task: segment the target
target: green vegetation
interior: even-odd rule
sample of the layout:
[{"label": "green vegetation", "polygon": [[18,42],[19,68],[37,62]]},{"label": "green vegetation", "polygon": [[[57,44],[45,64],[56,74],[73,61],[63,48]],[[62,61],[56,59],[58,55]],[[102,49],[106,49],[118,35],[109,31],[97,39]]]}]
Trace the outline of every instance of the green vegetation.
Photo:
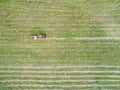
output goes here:
[{"label": "green vegetation", "polygon": [[43,31],[44,29],[40,27],[36,27],[36,26],[32,28],[31,31],[31,35],[34,35],[45,34],[45,31]]},{"label": "green vegetation", "polygon": [[[110,85],[116,85],[120,84],[119,72],[111,73],[106,72],[109,71],[119,71],[120,67],[112,67],[108,68],[100,67],[91,68],[87,67],[79,68],[79,66],[96,66],[102,65],[105,66],[120,66],[120,40],[76,40],[73,38],[79,37],[83,38],[88,37],[120,37],[120,9],[119,4],[120,6],[120,0],[0,0],[0,90],[24,90],[28,89],[33,90],[41,90],[45,89],[52,90],[56,89],[69,90],[119,90],[119,86],[113,87]],[[69,38],[65,40],[40,39],[33,40],[31,35],[36,34],[40,34],[43,33],[47,34],[47,38]],[[72,87],[72,85],[95,85],[97,86],[85,87]],[[67,66],[76,66],[76,68],[63,68],[61,67],[66,65]],[[87,73],[91,71],[106,71],[99,73]],[[53,68],[40,68],[37,66],[41,66],[55,67]],[[39,87],[39,85],[56,85],[51,87],[47,86]],[[57,87],[57,85],[64,85],[65,86],[70,85],[70,87]],[[57,81],[59,80],[68,80],[64,82],[60,81],[61,82],[51,82],[53,81]],[[83,80],[83,81],[72,82],[71,80]],[[84,82],[84,80],[95,80],[91,82],[88,81]],[[56,77],[59,76],[65,76],[65,75],[71,78],[65,77]],[[10,85],[22,85],[20,86],[9,86]],[[78,71],[87,71],[89,71],[85,73]],[[108,87],[104,87],[103,85],[109,85]],[[71,73],[66,74],[67,70]],[[57,72],[62,71],[62,74]],[[38,85],[36,87],[31,85]],[[77,71],[79,72],[73,72],[71,71]],[[83,75],[85,77],[79,77]],[[104,79],[105,81],[99,81]],[[114,80],[112,81],[107,81],[108,80]],[[60,68],[57,68],[58,65]],[[105,77],[98,77],[103,76]]]},{"label": "green vegetation", "polygon": [[97,36],[97,37],[101,36],[105,36],[105,32],[101,30],[100,29],[98,26],[94,26],[92,30],[92,32],[93,36]]},{"label": "green vegetation", "polygon": [[5,84],[1,84],[0,82],[0,89],[3,90],[11,90],[7,88]]}]

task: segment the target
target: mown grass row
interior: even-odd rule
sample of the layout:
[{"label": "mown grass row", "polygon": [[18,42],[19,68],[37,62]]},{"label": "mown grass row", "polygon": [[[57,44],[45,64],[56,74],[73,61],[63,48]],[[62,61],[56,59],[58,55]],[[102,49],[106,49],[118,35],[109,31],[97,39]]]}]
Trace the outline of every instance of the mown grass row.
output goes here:
[{"label": "mown grass row", "polygon": [[[70,89],[72,88],[76,90],[78,89],[87,90],[87,89],[90,90],[96,88],[100,88],[104,90],[109,89],[113,89],[117,90],[120,86],[119,87],[120,80],[119,76],[120,72],[116,72],[119,71],[119,67],[113,66],[115,67],[107,66],[109,67],[99,66],[94,66],[92,69],[92,66],[87,66],[83,68],[83,66],[75,66],[79,68],[78,72],[74,72],[76,68],[71,66],[72,67],[68,67],[60,68],[59,66],[59,69],[54,66],[53,66],[50,68],[44,68],[41,70],[42,66],[41,68],[37,68],[37,67],[33,69],[31,65],[31,68],[25,68],[29,66],[16,68],[19,66],[13,66],[10,68],[8,68],[12,66],[10,66],[6,67],[6,66],[0,68],[1,69],[0,74],[1,72],[0,78],[0,82],[2,86],[1,88],[5,88],[5,90],[10,90],[23,89],[23,90],[31,88],[32,89],[36,89],[34,90],[41,89],[60,89],[65,90]],[[31,73],[34,71],[36,71],[36,73]],[[28,76],[28,72],[30,72],[29,74]],[[45,67],[44,65],[43,67]],[[109,70],[109,74],[108,72]],[[88,68],[89,67],[91,68]],[[2,72],[3,71],[5,72]],[[12,72],[13,71],[15,72]]]},{"label": "mown grass row", "polygon": [[[18,41],[19,45],[14,44],[14,42],[8,43],[4,41],[5,42],[1,42],[1,57],[0,63],[4,65],[9,65],[7,64],[14,65],[33,65],[31,64],[40,65],[58,65],[56,64],[63,65],[67,65],[71,64],[76,65],[89,64],[93,64],[98,65],[96,64],[105,65],[119,65],[119,43],[120,45],[119,40],[98,40],[100,41],[92,40],[93,41],[85,40],[63,40],[62,41],[56,40],[39,40],[33,41],[32,39],[25,42],[24,40],[19,42]],[[4,63],[3,61],[4,59]]]},{"label": "mown grass row", "polygon": [[[5,66],[42,66],[52,66],[75,65],[118,65],[120,64],[119,60],[120,56],[119,57],[120,46],[119,48],[120,41],[118,40],[76,40],[71,38],[78,37],[97,37],[110,36],[119,37],[120,35],[119,28],[120,30],[119,21],[120,23],[119,16],[119,0],[96,0],[90,0],[92,1],[84,0],[54,0],[44,0],[46,1],[40,0],[38,3],[38,0],[29,0],[31,1],[25,0],[26,1],[20,0],[0,0],[0,59],[0,65]],[[37,73],[30,72],[28,76],[27,71],[35,69],[26,69],[24,68],[20,69],[0,68],[1,72],[0,73],[0,80],[2,81],[6,80],[5,82],[0,83],[0,90],[17,90],[21,89],[24,90],[28,89],[37,90],[49,89],[54,90],[54,89],[71,90],[107,90],[105,89],[112,90],[119,90],[119,86],[103,86],[103,84],[115,85],[119,84],[119,73],[90,73],[86,73],[79,72],[66,74],[64,73],[40,73],[39,68]],[[81,84],[86,84],[83,82],[79,82],[75,83],[69,82],[61,83],[63,82],[57,83],[53,83],[52,86],[43,86],[49,83],[46,81],[45,83],[41,82],[37,82],[37,80],[53,80],[57,79],[58,80],[62,79],[71,80],[71,79],[76,80],[76,79],[83,80],[95,80],[94,85],[92,86],[77,87],[77,88],[70,86],[70,87],[66,85]],[[66,40],[60,40],[62,41],[56,40],[33,40],[31,36],[31,31],[33,27],[42,28],[45,33],[47,34],[47,38],[69,38]],[[91,72],[95,70],[119,70],[118,68],[106,69],[103,68],[101,69],[98,68],[94,69],[83,69],[86,70],[90,70]],[[28,80],[27,82],[15,82],[11,81],[11,82],[7,81],[8,80],[16,80]],[[77,77],[69,77],[71,78],[63,77],[56,77],[59,76],[63,76],[67,75],[70,76],[72,75]],[[9,72],[13,70],[24,71],[27,73],[17,72]],[[109,80],[114,80],[114,82],[111,81],[107,82],[101,82],[102,79]],[[54,84],[58,85],[60,83],[65,86],[54,86]],[[40,85],[44,84],[41,88],[37,85],[41,84]],[[48,76],[54,76],[57,78],[51,78]],[[30,82],[29,80],[34,80],[36,82]],[[78,76],[86,76],[85,78]],[[110,77],[110,75],[114,76],[116,77]],[[75,70],[81,70],[80,68]],[[98,77],[99,74],[102,77]],[[16,85],[22,85],[20,86],[14,86]],[[59,70],[54,69],[58,72]],[[91,85],[92,83],[87,82]],[[65,71],[69,69],[64,69]],[[8,76],[13,75],[15,76]],[[29,84],[26,86],[24,85]],[[51,69],[46,69],[49,70]]]},{"label": "mown grass row", "polygon": [[[108,26],[102,27],[99,26],[102,25],[107,24],[111,25],[115,25],[118,24],[119,18],[120,17],[113,16],[117,14],[119,15],[119,9],[118,5],[112,2],[107,0],[99,1],[91,0],[93,1],[85,1],[81,0],[73,1],[43,1],[39,2],[35,1],[31,2],[27,1],[21,1],[17,0],[17,1],[12,0],[7,3],[2,5],[3,10],[0,11],[4,12],[2,14],[1,13],[3,22],[2,23],[4,27],[1,29],[6,29],[11,31],[14,29],[18,31],[22,36],[27,30],[27,33],[30,33],[30,30],[34,27],[42,27],[47,34],[48,37],[78,37],[82,36],[82,37],[86,36],[91,37],[102,36],[115,36],[115,35],[119,36],[119,26],[117,27],[112,27],[111,26],[112,30],[108,31],[103,30],[105,29],[109,29],[109,27]],[[2,34],[6,32],[2,30]],[[28,36],[30,35],[26,34],[24,34]],[[114,12],[112,15],[111,12]],[[92,25],[90,28],[89,25]],[[114,35],[113,34],[112,32],[114,32]],[[79,11],[74,11],[77,10]]]}]

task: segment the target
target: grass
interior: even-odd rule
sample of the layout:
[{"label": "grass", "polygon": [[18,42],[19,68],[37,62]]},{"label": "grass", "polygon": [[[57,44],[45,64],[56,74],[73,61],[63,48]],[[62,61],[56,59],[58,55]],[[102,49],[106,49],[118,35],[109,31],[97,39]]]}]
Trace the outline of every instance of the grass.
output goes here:
[{"label": "grass", "polygon": [[[57,89],[68,90],[104,90],[109,89],[118,90],[120,86],[112,87],[113,86],[105,87],[101,86],[81,87],[78,88],[74,87],[69,87],[65,88],[65,87],[60,88],[57,85],[65,85],[63,86],[72,85],[89,85],[93,84],[98,85],[116,85],[120,83],[119,79],[119,73],[86,73],[78,72],[74,73],[71,71],[119,71],[119,68],[116,67],[112,68],[103,68],[102,66],[99,68],[68,68],[62,68],[63,65],[70,66],[75,66],[88,65],[92,66],[96,65],[111,66],[120,66],[120,60],[119,62],[120,57],[119,52],[120,54],[120,40],[75,40],[72,38],[77,37],[120,37],[120,27],[119,22],[120,24],[119,10],[120,12],[119,4],[120,4],[119,0],[76,0],[33,0],[21,0],[0,0],[0,60],[0,65],[5,67],[0,67],[0,71],[6,71],[4,72],[0,72],[0,86],[0,90],[16,90],[23,89],[21,90],[30,89],[40,90],[46,89],[51,90]],[[33,40],[30,33],[38,33],[39,30],[46,33],[48,38],[69,38],[65,40],[47,40],[43,39],[37,40]],[[61,82],[56,83],[56,82],[51,83],[47,82],[39,82],[36,80],[53,80],[51,81],[59,80],[97,80],[94,82],[69,82],[71,81]],[[27,84],[28,85],[32,84],[33,85],[56,85],[56,86],[51,87],[47,86],[42,88],[36,87],[31,87],[23,86]],[[37,66],[45,66],[54,67],[53,69],[49,68],[37,68]],[[57,71],[54,73],[43,73],[40,71]],[[64,77],[61,78],[56,76],[65,76],[70,76],[72,75],[76,77],[73,77],[68,78]],[[72,73],[66,74],[65,72],[61,73],[57,73],[60,71],[68,71]],[[25,84],[18,87],[13,86],[12,88],[8,86],[13,84],[14,85],[20,85]],[[14,67],[15,66],[22,66],[19,68],[10,69],[10,66]],[[99,80],[113,80],[117,82],[104,81],[103,82]],[[1,82],[7,80],[20,80],[18,81],[11,81]],[[79,76],[85,76],[88,75],[89,77],[80,78]],[[57,70],[56,66],[61,66],[61,68]],[[32,68],[24,68],[24,66],[29,66]],[[108,77],[108,75],[116,76],[114,77]],[[33,70],[39,73],[32,73]],[[50,76],[54,76],[54,78],[49,78]],[[105,77],[98,77],[99,75]],[[35,65],[35,68],[31,67]],[[19,71],[17,72],[11,72],[13,71]],[[26,73],[30,71],[30,74]],[[21,80],[27,80],[26,82]],[[33,80],[33,82],[29,81],[29,80]],[[13,75],[15,76],[8,76]]]},{"label": "grass", "polygon": [[31,35],[35,35],[44,34],[45,33],[44,29],[40,27],[34,26],[31,30]]}]

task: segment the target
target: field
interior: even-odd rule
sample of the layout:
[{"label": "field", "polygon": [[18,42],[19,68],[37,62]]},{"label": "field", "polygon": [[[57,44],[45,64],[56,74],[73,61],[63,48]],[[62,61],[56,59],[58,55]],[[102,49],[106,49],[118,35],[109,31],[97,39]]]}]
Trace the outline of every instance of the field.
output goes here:
[{"label": "field", "polygon": [[[120,0],[0,0],[0,90],[120,90]],[[46,34],[48,38],[42,39],[33,40],[31,36],[31,32],[35,29],[40,30]]]}]

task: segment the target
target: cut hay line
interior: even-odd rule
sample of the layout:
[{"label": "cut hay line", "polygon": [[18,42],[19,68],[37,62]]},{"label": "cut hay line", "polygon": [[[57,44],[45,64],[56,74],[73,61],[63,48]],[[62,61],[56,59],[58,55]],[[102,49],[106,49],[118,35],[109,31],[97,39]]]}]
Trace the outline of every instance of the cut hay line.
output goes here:
[{"label": "cut hay line", "polygon": [[[117,25],[113,24],[114,25],[107,24],[109,25],[105,24],[107,25],[99,25],[97,26],[104,27],[120,27],[120,25],[119,25],[115,24]],[[79,26],[86,27],[86,25],[84,24],[69,24],[66,26],[70,27],[71,26],[75,26],[73,27],[77,26],[78,28],[78,26],[81,27]],[[49,26],[53,27],[57,25],[55,25],[41,25],[41,27],[51,27]],[[15,28],[28,27],[27,25],[18,25],[20,26],[16,26]],[[94,27],[96,25],[87,25],[87,27]],[[59,27],[63,27],[65,25],[61,24],[60,23]],[[30,25],[31,27],[33,26],[31,25]],[[3,25],[5,25],[4,23]]]},{"label": "cut hay line", "polygon": [[[73,90],[73,89],[69,89],[65,88],[67,89],[63,88],[48,88],[50,89],[46,88],[42,88],[42,89],[38,87],[36,88],[28,88],[30,89],[26,88],[22,88],[22,90],[69,90]],[[90,90],[89,87],[81,87],[81,89],[78,88],[74,89],[75,90]],[[109,88],[107,88],[101,90],[113,90],[113,88],[116,88],[114,90],[119,90],[118,87],[116,87],[118,88],[112,87],[112,89],[108,87]],[[20,88],[16,89],[13,90],[21,90]]]},{"label": "cut hay line", "polygon": [[[57,11],[55,10],[61,11],[70,12],[77,11],[81,11],[80,9],[70,10],[66,9],[62,9],[55,7],[51,7],[51,8],[48,6],[40,6],[37,8],[47,8],[46,11]],[[110,8],[105,11],[106,12],[114,11],[117,10],[117,9],[113,7],[114,8]],[[35,12],[43,11],[45,10],[38,10],[34,9],[36,10],[31,10]],[[93,10],[84,9],[81,10],[83,11],[91,11]],[[17,8],[18,11],[22,9],[21,8]],[[13,4],[11,1],[10,4]],[[26,13],[21,13],[24,14]],[[63,1],[63,3],[64,3],[64,2]],[[27,7],[26,6],[26,8],[27,8]],[[58,9],[59,9],[60,10],[58,10]],[[115,12],[115,14],[116,14],[116,13]],[[102,15],[103,15],[103,14],[102,13]]]},{"label": "cut hay line", "polygon": [[119,75],[120,71],[51,71],[53,70],[49,71],[51,70],[45,71],[34,71],[36,70],[32,71],[34,70],[30,71],[23,71],[13,70],[9,71],[11,70],[7,71],[0,71],[0,73],[56,73],[60,74],[65,73],[118,73]]},{"label": "cut hay line", "polygon": [[[23,18],[21,19],[8,19],[15,22],[20,21],[18,22],[27,21],[35,21],[39,22],[40,21],[44,21],[44,18],[39,20],[37,19],[32,19],[28,18],[30,19]],[[65,21],[63,22],[67,21],[65,22],[73,21],[77,21],[75,20],[53,20],[56,21]],[[88,22],[89,20],[90,19],[86,19],[82,20],[82,22]],[[112,30],[114,29],[105,28],[103,29],[101,30]],[[114,16],[119,16],[120,14],[113,14],[115,15],[111,15]],[[48,29],[50,30],[45,30],[48,31],[52,31],[52,29]],[[102,17],[108,17],[109,15],[108,16],[106,15]],[[96,20],[92,18],[94,22]],[[7,29],[5,30],[9,30],[11,29]],[[17,29],[13,29],[11,30],[15,30]],[[117,31],[119,29],[118,27]],[[23,15],[26,16],[28,15]],[[35,14],[34,16],[36,16]],[[90,24],[89,23],[89,25],[90,25]]]},{"label": "cut hay line", "polygon": [[[79,71],[77,72],[82,71],[89,71],[87,72],[91,71],[95,72],[94,71],[113,71],[113,70],[118,72],[119,70],[118,69],[120,68],[3,68],[5,69],[0,69],[0,72],[5,72],[6,71],[7,72],[12,71],[10,72],[18,71],[16,72],[20,71],[24,71],[22,72],[26,71],[30,72],[31,71],[36,72],[34,71],[39,72],[48,72],[46,71],[50,72],[52,71],[55,72],[75,72]],[[26,70],[21,70],[24,69]],[[9,70],[8,71],[8,69],[9,69]],[[95,70],[93,70],[93,69],[94,69]]]},{"label": "cut hay line", "polygon": [[114,84],[104,85],[98,85],[94,84],[90,85],[48,85],[34,84],[16,84],[18,85],[13,84],[11,85],[7,85],[7,87],[39,87],[44,88],[42,87],[47,87],[56,88],[54,87],[59,88],[57,87],[61,88],[65,88],[76,87],[120,87],[120,85],[119,84],[113,85]]},{"label": "cut hay line", "polygon": [[112,79],[116,78],[120,78],[119,74],[118,76],[116,75],[78,75],[80,76],[76,75],[78,76],[74,75],[49,75],[47,76],[43,75],[45,76],[37,75],[32,75],[28,74],[30,75],[0,75],[1,78],[6,77],[6,78],[11,77],[16,77],[21,78],[19,77],[23,78],[21,77],[25,78],[26,77],[33,78],[37,77],[38,78],[52,78],[53,79],[58,78],[62,78],[67,79],[72,78],[76,79],[83,78],[87,77],[85,78],[95,78],[93,77],[100,78],[114,78]]},{"label": "cut hay line", "polygon": [[[96,15],[99,17],[111,17],[109,16],[113,17],[116,16],[120,16],[120,14],[115,13],[111,15],[107,14],[107,15],[100,14],[99,15],[97,14],[93,14]],[[14,21],[20,20],[20,22],[22,20],[24,20],[29,21],[27,20],[32,21],[41,21],[39,19],[35,19],[27,18],[22,18],[21,20],[20,19],[13,19],[15,18],[9,20],[16,20]],[[78,14],[74,15],[73,14],[71,15],[59,15],[59,17],[70,17],[77,16],[75,17],[80,17],[82,16]],[[92,17],[88,19],[87,18],[81,21],[92,19],[93,20],[96,20]],[[72,21],[70,20],[54,20],[57,21]],[[53,11],[53,12],[56,11],[56,10],[45,10],[48,11],[52,12]],[[26,14],[21,14],[21,15],[25,16],[29,16]],[[38,15],[34,15],[32,16],[39,17],[39,15]],[[44,18],[40,19],[43,20],[44,20]],[[42,13],[41,16],[43,16]],[[104,19],[108,20],[105,18],[104,18]],[[120,24],[115,24],[118,25]],[[33,11],[35,11],[34,9]],[[42,11],[41,9],[40,11]],[[61,12],[60,10],[59,12]],[[70,12],[69,10],[68,12]],[[18,9],[18,11],[19,11],[19,10]],[[108,24],[107,23],[107,25],[108,25]],[[112,23],[112,25],[113,25],[113,24]]]},{"label": "cut hay line", "polygon": [[[119,27],[120,25],[120,24],[106,24],[102,25],[97,25],[103,27],[101,26],[105,27],[103,26],[115,27]],[[81,26],[85,26],[85,24],[69,24],[66,26],[73,26],[77,25]],[[91,24],[88,25],[86,25],[91,27],[96,25],[93,24],[89,25]],[[54,25],[41,25],[44,26],[56,26]],[[63,24],[62,24],[58,26],[63,26]],[[67,18],[69,16],[67,15],[66,15]],[[62,17],[63,17],[63,16],[62,15]],[[71,16],[70,15],[70,17],[71,17]],[[73,16],[72,15],[72,17],[73,17]],[[64,16],[64,17],[65,17],[65,16]]]},{"label": "cut hay line", "polygon": [[93,38],[89,37],[77,37],[75,38],[47,38],[44,40],[65,40],[69,39],[76,40],[120,40],[120,37],[91,37]]},{"label": "cut hay line", "polygon": [[113,83],[118,82],[120,82],[120,80],[23,80],[19,79],[21,80],[17,79],[15,80],[0,80],[0,82],[35,82],[48,83],[59,83],[72,82],[76,83],[77,82],[115,82]]},{"label": "cut hay line", "polygon": [[[27,88],[18,89],[20,88],[16,89],[13,90],[65,90],[63,89],[57,89],[59,88],[55,89],[55,88],[50,89],[42,88],[43,89],[37,88],[39,89],[35,88],[30,89],[32,88],[27,89],[29,88],[25,89]],[[106,88],[106,90],[107,90],[107,89]],[[109,90],[110,90],[110,89],[109,88]]]},{"label": "cut hay line", "polygon": [[[46,88],[42,88],[42,89],[38,87],[39,88],[34,88],[30,89],[32,88],[27,89],[29,88],[22,89],[23,90],[64,90],[66,89],[60,88],[51,88],[53,89],[49,88],[50,89]],[[21,89],[17,88],[19,89],[16,90],[20,90],[22,90]]]},{"label": "cut hay line", "polygon": [[120,68],[120,66],[116,66],[118,65],[114,66],[110,65],[112,66],[102,65],[86,65],[76,66],[70,65],[72,66],[0,66],[0,68]]}]

